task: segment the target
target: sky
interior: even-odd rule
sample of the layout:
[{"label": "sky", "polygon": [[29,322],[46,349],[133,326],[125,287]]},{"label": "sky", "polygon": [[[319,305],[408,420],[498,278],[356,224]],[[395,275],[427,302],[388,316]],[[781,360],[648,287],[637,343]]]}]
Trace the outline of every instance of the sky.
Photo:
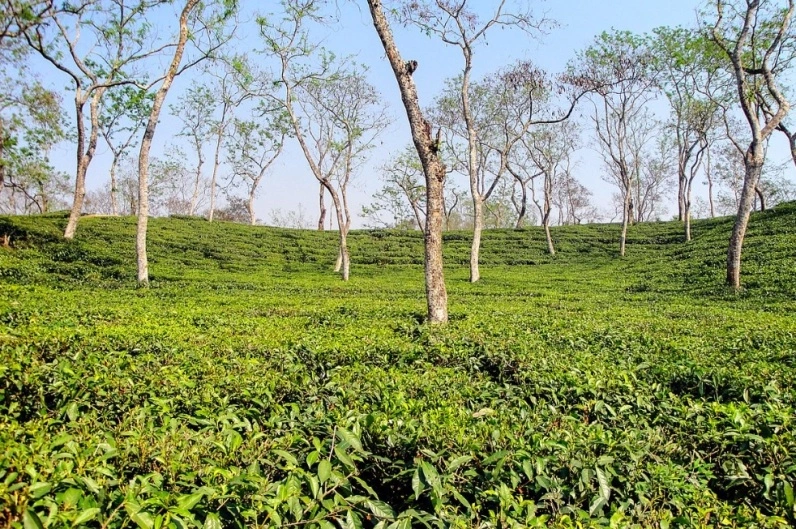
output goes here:
[{"label": "sky", "polygon": [[[474,58],[474,79],[498,69],[517,59],[529,59],[552,74],[558,72],[601,32],[613,29],[643,33],[659,26],[694,25],[699,2],[692,0],[550,0],[546,1],[531,0],[534,12],[555,21],[557,25],[543,34],[531,36],[516,30],[493,28],[476,50]],[[338,2],[332,12],[338,20],[315,34],[323,39],[323,45],[341,56],[351,55],[360,63],[367,65],[370,82],[379,90],[392,118],[392,124],[383,135],[380,143],[354,179],[349,192],[354,216],[353,228],[363,227],[364,221],[359,213],[381,186],[378,167],[411,141],[406,115],[401,104],[397,84],[376,34],[365,1]],[[300,204],[310,223],[316,222],[318,185],[294,140],[287,148],[263,183],[256,204],[258,217],[268,223],[272,209],[297,210]],[[440,91],[445,80],[460,73],[463,62],[460,51],[411,27],[406,28],[394,23],[393,28],[397,44],[404,59],[418,60],[419,66],[414,76],[422,105],[429,105]],[[591,142],[591,135],[585,130],[582,147],[576,157],[579,161],[574,175],[594,193],[594,202],[607,211],[613,188],[601,179],[602,163]],[[235,46],[241,54],[263,46],[253,20],[256,14],[279,9],[278,2],[241,0],[243,22],[238,30]],[[175,139],[179,126],[174,117],[166,115],[169,102],[173,104],[199,73],[195,70],[179,77],[170,91],[162,120],[157,130],[152,154],[158,156]],[[107,147],[100,141],[95,160],[90,168],[87,181],[90,190],[106,185],[110,159]],[[54,152],[53,158],[60,169],[74,164],[74,155],[67,144]],[[497,3],[492,0],[480,0],[472,3],[482,12],[489,12]],[[45,78],[52,79],[55,87],[65,86],[67,78],[48,70]],[[775,154],[781,158],[785,156],[784,142],[775,137]],[[455,181],[459,188],[466,188],[466,181],[461,176]],[[704,193],[702,185],[695,187],[696,194]],[[583,105],[580,110],[588,112],[589,106]],[[675,213],[673,205],[668,212]]]}]

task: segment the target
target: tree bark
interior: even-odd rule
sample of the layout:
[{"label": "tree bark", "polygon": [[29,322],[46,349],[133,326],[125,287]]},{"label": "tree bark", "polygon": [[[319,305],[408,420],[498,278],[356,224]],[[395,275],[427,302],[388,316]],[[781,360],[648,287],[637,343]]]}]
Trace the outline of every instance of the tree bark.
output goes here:
[{"label": "tree bark", "polygon": [[758,178],[758,183],[755,187],[755,193],[760,202],[760,211],[766,211],[767,209],[767,205],[765,197],[763,192],[759,185],[759,180]]},{"label": "tree bark", "polygon": [[474,216],[473,219],[473,237],[471,246],[470,265],[470,282],[474,283],[480,280],[479,259],[482,232],[483,230],[483,202],[478,194],[472,196]]},{"label": "tree bark", "polygon": [[198,160],[196,171],[193,193],[192,194],[189,213],[191,216],[195,215],[198,204],[200,187],[201,179],[201,171],[204,164],[204,158],[201,152],[201,148],[197,148]]},{"label": "tree bark", "polygon": [[734,289],[740,289],[740,276],[742,247],[752,209],[757,186],[763,168],[764,156],[762,147],[758,144],[753,144],[745,157],[745,177],[738,211],[730,240],[727,258],[727,284]]},{"label": "tree bark", "polygon": [[324,198],[325,193],[325,189],[322,183],[319,183],[319,206],[320,210],[318,224],[318,231],[324,231],[325,227],[325,222],[327,211]]},{"label": "tree bark", "polygon": [[256,216],[254,206],[255,194],[255,190],[253,189],[248,198],[247,205],[247,209],[249,214],[250,220],[250,225],[256,225]]},{"label": "tree bark", "polygon": [[424,259],[425,281],[428,320],[431,325],[448,322],[447,293],[444,278],[442,248],[443,239],[442,232],[444,209],[444,193],[445,168],[438,154],[439,144],[432,138],[430,125],[423,117],[418,100],[417,90],[410,71],[400,54],[395,44],[389,24],[384,14],[380,0],[367,0],[376,31],[379,36],[397,81],[412,133],[412,138],[422,164],[426,183],[427,210],[424,243]]},{"label": "tree bark", "polygon": [[217,178],[218,172],[220,165],[220,154],[223,142],[224,132],[226,124],[225,120],[229,109],[229,103],[225,100],[222,109],[221,120],[216,131],[216,145],[214,151],[214,163],[211,177],[210,192],[210,204],[209,208],[208,221],[212,222],[214,218],[214,214],[216,207],[216,200]]},{"label": "tree bark", "polygon": [[516,224],[516,229],[521,229],[526,215],[527,215],[527,191],[526,187],[524,183],[520,181],[521,197],[521,202]]},{"label": "tree bark", "polygon": [[156,93],[150,114],[142,140],[139,155],[138,216],[136,240],[137,270],[137,279],[139,287],[149,287],[148,261],[146,244],[147,240],[148,216],[149,207],[148,184],[149,153],[163,103],[176,75],[181,62],[188,36],[188,19],[191,12],[199,5],[199,0],[187,0],[180,17],[179,24],[179,36],[172,61],[159,89]]},{"label": "tree bark", "polygon": [[114,155],[110,171],[110,190],[111,208],[111,212],[113,216],[118,216],[118,207],[116,193],[117,195],[116,182],[116,175],[118,164],[118,158],[114,153]]},{"label": "tree bark", "polygon": [[336,217],[338,225],[339,245],[338,257],[336,262],[334,271],[341,274],[342,281],[348,281],[350,277],[350,257],[347,245],[347,235],[349,230],[350,224],[347,217],[344,217],[345,207],[336,191],[330,185],[326,189],[328,190],[332,198]]},{"label": "tree bark", "polygon": [[551,234],[550,229],[551,202],[552,188],[552,171],[545,173],[544,200],[544,211],[543,222],[549,254],[553,257],[556,253]]},{"label": "tree bark", "polygon": [[620,256],[625,257],[627,232],[628,230],[629,219],[631,215],[630,209],[631,195],[631,190],[626,188],[625,197],[623,211],[623,216],[620,239]]},{"label": "tree bark", "polygon": [[77,135],[77,164],[75,189],[71,211],[64,234],[64,238],[73,240],[81,213],[86,192],[85,183],[88,166],[92,160],[96,150],[99,127],[99,103],[106,89],[103,87],[95,89],[91,97],[90,112],[90,120],[91,126],[87,147],[85,141],[84,107],[85,101],[80,90],[76,92],[75,100]]}]

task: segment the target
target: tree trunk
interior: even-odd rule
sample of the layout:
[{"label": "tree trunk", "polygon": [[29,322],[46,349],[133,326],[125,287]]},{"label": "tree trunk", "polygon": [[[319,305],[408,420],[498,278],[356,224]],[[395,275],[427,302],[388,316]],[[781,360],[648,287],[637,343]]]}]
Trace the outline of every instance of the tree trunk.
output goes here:
[{"label": "tree trunk", "polygon": [[554,256],[556,252],[554,246],[550,231],[551,200],[553,184],[553,171],[551,170],[545,173],[544,196],[544,213],[543,222],[549,254]]},{"label": "tree trunk", "polygon": [[350,274],[350,258],[347,243],[347,236],[350,224],[344,216],[344,208],[339,196],[332,188],[327,188],[332,198],[336,217],[338,225],[339,241],[338,257],[335,266],[335,272],[341,272],[342,281],[348,281]]},{"label": "tree trunk", "polygon": [[254,206],[255,195],[255,191],[253,188],[249,196],[247,203],[247,209],[249,214],[250,220],[250,225],[256,225],[256,216]]},{"label": "tree trunk", "polygon": [[318,225],[318,231],[324,231],[325,225],[325,221],[327,213],[327,209],[325,203],[324,197],[325,193],[325,188],[321,182],[319,185],[320,190],[319,193],[319,205],[320,211]]},{"label": "tree trunk", "polygon": [[481,237],[483,229],[483,202],[479,195],[473,195],[473,202],[474,213],[473,226],[473,235],[470,258],[470,282],[474,283],[480,280],[479,262],[479,258],[481,242]]},{"label": "tree trunk", "polygon": [[478,175],[478,161],[477,144],[478,140],[470,106],[469,93],[469,84],[471,68],[471,53],[469,47],[464,47],[465,66],[462,78],[461,92],[462,110],[468,137],[468,172],[473,203],[473,235],[470,258],[470,282],[474,283],[480,280],[479,260],[480,254],[481,237],[483,228],[483,204],[486,197],[479,188]]},{"label": "tree trunk", "polygon": [[403,104],[406,111],[414,143],[424,170],[427,204],[424,257],[425,281],[428,321],[432,324],[448,322],[447,293],[444,277],[442,248],[443,244],[442,230],[444,211],[444,192],[445,168],[438,154],[439,145],[431,135],[431,126],[423,117],[419,103],[416,87],[412,77],[413,68],[408,68],[396,46],[387,20],[383,12],[380,0],[367,0],[376,31],[380,38],[400,89]]},{"label": "tree trunk", "polygon": [[214,218],[214,214],[216,206],[216,200],[217,178],[218,170],[220,166],[220,160],[219,160],[223,134],[220,129],[217,136],[217,142],[214,154],[214,164],[211,177],[210,190],[210,203],[208,217],[208,221],[212,222]]},{"label": "tree trunk", "polygon": [[226,120],[229,104],[225,98],[222,109],[221,118],[216,133],[216,145],[214,151],[214,163],[211,177],[210,192],[210,202],[208,218],[209,223],[213,221],[216,204],[217,175],[220,165],[220,154],[223,142],[224,132],[226,125]]},{"label": "tree trunk", "polygon": [[685,214],[684,221],[684,231],[685,241],[688,242],[692,240],[691,229],[691,218],[690,203],[685,211],[684,216]]},{"label": "tree trunk", "polygon": [[517,180],[521,189],[521,200],[520,207],[517,220],[515,227],[517,229],[521,229],[526,215],[527,215],[527,191],[525,183],[518,179]]},{"label": "tree trunk", "polygon": [[146,245],[147,239],[148,217],[148,183],[149,153],[163,103],[180,65],[188,36],[188,18],[193,9],[199,4],[199,0],[187,0],[180,17],[179,24],[179,36],[172,61],[160,87],[154,97],[153,104],[142,140],[139,155],[139,185],[138,218],[136,240],[137,268],[137,279],[139,287],[149,287],[148,261]]},{"label": "tree trunk", "polygon": [[191,199],[189,214],[191,216],[195,215],[198,204],[200,187],[201,177],[201,170],[203,166],[204,162],[204,158],[201,154],[199,149],[197,149],[198,155],[198,163],[196,171],[196,176],[194,184],[194,187]]},{"label": "tree trunk", "polygon": [[767,206],[765,197],[762,190],[759,185],[759,180],[758,178],[758,183],[755,187],[755,193],[757,196],[760,202],[760,211],[765,211],[767,210]]},{"label": "tree trunk", "polygon": [[549,214],[545,216],[544,223],[544,228],[548,250],[549,254],[553,256],[556,254],[555,249],[550,230]]},{"label": "tree trunk", "polygon": [[621,229],[620,242],[620,256],[625,257],[627,232],[628,230],[629,219],[631,215],[630,209],[631,197],[630,193],[631,193],[630,189],[626,189],[623,211],[623,216]]},{"label": "tree trunk", "polygon": [[685,168],[681,163],[678,169],[678,221],[685,222],[686,216],[687,216],[686,209],[687,209],[686,204],[685,190],[686,184],[685,182],[687,178]]},{"label": "tree trunk", "polygon": [[753,202],[757,186],[762,170],[764,158],[762,146],[752,144],[745,158],[745,177],[738,211],[729,244],[727,259],[727,274],[726,281],[728,286],[735,289],[740,289],[740,275],[742,247],[750,216],[753,206]]},{"label": "tree trunk", "polygon": [[77,126],[77,164],[75,189],[71,211],[64,234],[64,238],[73,240],[81,213],[86,192],[85,185],[87,170],[96,150],[99,127],[99,103],[106,88],[97,88],[92,95],[90,107],[90,120],[91,126],[87,147],[85,143],[85,129],[83,109],[85,103],[79,90],[76,95],[75,103]]},{"label": "tree trunk", "polygon": [[111,167],[110,172],[110,190],[111,208],[111,212],[113,216],[118,216],[117,194],[116,183],[116,174],[118,163],[118,156],[114,153]]}]

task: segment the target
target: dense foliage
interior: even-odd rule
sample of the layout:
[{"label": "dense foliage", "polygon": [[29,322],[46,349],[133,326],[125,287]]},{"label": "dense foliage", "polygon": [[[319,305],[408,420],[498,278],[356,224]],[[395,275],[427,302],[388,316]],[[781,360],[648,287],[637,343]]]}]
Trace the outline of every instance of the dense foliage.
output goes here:
[{"label": "dense foliage", "polygon": [[796,358],[796,203],[753,216],[745,254],[746,288],[738,293],[720,287],[731,218],[695,222],[694,241],[683,245],[678,222],[632,226],[626,259],[616,257],[617,226],[554,227],[558,256],[548,257],[541,228],[486,232],[483,253],[484,277],[478,285],[467,282],[468,233],[447,233],[445,249],[451,299],[451,324],[433,329],[424,323],[421,234],[393,231],[351,232],[353,279],[345,284],[329,271],[336,256],[336,234],[204,222],[198,219],[152,219],[150,235],[152,289],[134,289],[134,218],[84,218],[75,241],[61,239],[65,216],[0,217],[0,235],[11,236],[0,256],[0,527],[426,527],[787,527],[794,523]]}]

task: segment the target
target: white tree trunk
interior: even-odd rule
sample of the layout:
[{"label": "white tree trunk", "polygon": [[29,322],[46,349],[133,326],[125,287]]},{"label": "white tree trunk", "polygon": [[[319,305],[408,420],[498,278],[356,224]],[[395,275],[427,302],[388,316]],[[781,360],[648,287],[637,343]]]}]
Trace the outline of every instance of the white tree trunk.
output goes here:
[{"label": "white tree trunk", "polygon": [[172,61],[159,89],[156,93],[139,152],[139,187],[138,218],[136,240],[137,268],[137,279],[139,287],[149,287],[147,246],[148,212],[149,208],[148,183],[149,153],[163,103],[181,62],[188,36],[188,17],[195,7],[199,4],[199,0],[187,0],[180,17],[179,26],[179,36]]}]

